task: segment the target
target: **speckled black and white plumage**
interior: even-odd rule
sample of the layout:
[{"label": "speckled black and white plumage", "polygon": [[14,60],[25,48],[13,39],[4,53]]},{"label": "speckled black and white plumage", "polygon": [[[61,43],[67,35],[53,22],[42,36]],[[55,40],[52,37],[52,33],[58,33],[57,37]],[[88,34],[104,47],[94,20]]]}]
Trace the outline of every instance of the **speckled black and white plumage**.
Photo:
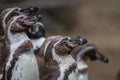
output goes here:
[{"label": "speckled black and white plumage", "polygon": [[[12,13],[10,12],[14,11],[14,8],[11,9],[7,11],[9,12],[5,14],[1,17],[2,21],[2,22],[6,22],[4,23],[3,24],[4,33],[4,37],[5,43],[8,49],[8,52],[6,54],[8,54],[4,57],[5,59],[5,60],[3,64],[5,64],[4,69],[4,76],[2,73],[0,76],[4,80],[19,80],[17,79],[22,80],[39,80],[39,76],[38,67],[36,59],[35,55],[34,57],[33,47],[32,43],[28,37],[25,32],[28,28],[28,26],[34,25],[32,24],[34,23],[27,20],[27,16],[25,15],[21,15],[23,14],[16,15],[12,17],[10,17],[10,19],[6,19],[8,18],[6,15],[10,16],[9,15],[8,13]],[[7,18],[5,19],[3,18]],[[5,51],[3,52],[5,53]],[[3,54],[2,52],[1,54]]]},{"label": "speckled black and white plumage", "polygon": [[70,54],[72,50],[72,49],[77,45],[72,42],[70,37],[54,36],[50,36],[52,37],[49,37],[45,40],[40,49],[38,54],[36,55],[39,67],[40,79],[43,80],[78,80],[78,74],[77,65],[75,61],[71,55]]},{"label": "speckled black and white plumage", "polygon": [[1,42],[0,49],[0,80],[3,76],[3,71],[5,64],[6,61],[8,56],[9,50],[9,45],[8,47],[5,41],[5,33],[4,29],[6,26],[8,21],[14,16],[21,14],[22,13],[19,13],[21,9],[22,8],[16,7],[12,8],[8,8],[2,11],[0,15],[0,25],[1,23],[0,30],[0,44]]},{"label": "speckled black and white plumage", "polygon": [[[25,32],[27,28],[26,26],[21,26],[21,23],[18,22],[22,21],[27,20],[23,18],[27,16],[21,15],[13,17],[8,23],[7,26],[8,28],[6,29],[7,37],[9,41],[10,51],[9,57],[8,57],[5,69],[5,74],[7,79],[13,80],[17,79],[22,80],[39,80],[38,74],[39,76],[38,68],[35,56],[34,55],[32,42],[29,39]],[[28,26],[29,22],[26,21]],[[26,24],[25,22],[24,24]],[[19,19],[20,17],[20,20]]]}]

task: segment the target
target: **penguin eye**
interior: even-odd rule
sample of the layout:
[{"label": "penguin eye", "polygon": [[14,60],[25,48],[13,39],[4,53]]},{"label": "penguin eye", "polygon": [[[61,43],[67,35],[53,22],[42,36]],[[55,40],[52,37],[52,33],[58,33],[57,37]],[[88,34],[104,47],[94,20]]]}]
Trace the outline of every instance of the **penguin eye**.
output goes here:
[{"label": "penguin eye", "polygon": [[23,21],[24,17],[22,16],[18,18],[17,21],[19,23],[24,23],[24,19]]},{"label": "penguin eye", "polygon": [[66,37],[61,41],[61,44],[65,44],[69,39]]},{"label": "penguin eye", "polygon": [[18,9],[14,9],[16,10],[12,10],[14,11],[18,11]]},{"label": "penguin eye", "polygon": [[15,12],[16,12],[20,9],[16,9],[14,10],[12,11]]},{"label": "penguin eye", "polygon": [[19,17],[18,20],[25,18],[23,17]]},{"label": "penguin eye", "polygon": [[17,9],[13,10],[12,14],[14,14],[19,15],[20,13],[20,9],[16,8]]},{"label": "penguin eye", "polygon": [[63,41],[67,41],[69,39],[67,37],[63,39]]}]

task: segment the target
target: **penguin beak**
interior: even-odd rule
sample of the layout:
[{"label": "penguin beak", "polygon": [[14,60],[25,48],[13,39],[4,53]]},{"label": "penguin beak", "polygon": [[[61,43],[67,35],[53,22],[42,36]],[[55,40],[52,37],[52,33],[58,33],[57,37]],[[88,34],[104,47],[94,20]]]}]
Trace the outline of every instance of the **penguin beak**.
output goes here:
[{"label": "penguin beak", "polygon": [[30,25],[33,26],[33,28],[32,26],[33,31],[37,29],[36,26],[34,29],[33,23],[34,24],[40,21],[42,17],[41,15],[37,15],[32,17],[27,17],[26,20],[22,20],[25,22],[21,22],[26,24],[27,27],[27,25],[30,26]]},{"label": "penguin beak", "polygon": [[96,55],[98,59],[105,63],[108,63],[109,61],[109,59],[105,56],[103,55],[99,52],[97,52]]},{"label": "penguin beak", "polygon": [[27,18],[31,21],[38,22],[42,19],[42,15],[38,15],[34,16],[30,18]]},{"label": "penguin beak", "polygon": [[75,43],[73,44],[83,45],[87,43],[88,42],[87,39],[80,37],[82,38],[76,39],[71,40]]},{"label": "penguin beak", "polygon": [[38,10],[38,8],[36,7],[29,7],[31,8],[22,9],[21,12],[29,14],[33,14],[37,12]]}]

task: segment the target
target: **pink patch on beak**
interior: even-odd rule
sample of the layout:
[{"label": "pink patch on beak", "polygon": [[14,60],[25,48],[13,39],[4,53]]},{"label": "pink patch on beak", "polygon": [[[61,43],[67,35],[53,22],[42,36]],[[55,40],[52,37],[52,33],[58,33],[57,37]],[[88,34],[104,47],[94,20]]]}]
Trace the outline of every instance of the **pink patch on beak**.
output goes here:
[{"label": "pink patch on beak", "polygon": [[73,44],[75,43],[71,41],[71,39],[68,41],[67,42],[68,45],[67,46],[71,48],[73,48],[77,46],[77,44]]},{"label": "pink patch on beak", "polygon": [[21,20],[20,18],[20,22],[28,26],[32,25],[34,23],[31,21],[27,20],[27,17],[25,15]]},{"label": "pink patch on beak", "polygon": [[73,42],[68,42],[68,46],[73,47],[73,48],[77,45],[73,44]]}]

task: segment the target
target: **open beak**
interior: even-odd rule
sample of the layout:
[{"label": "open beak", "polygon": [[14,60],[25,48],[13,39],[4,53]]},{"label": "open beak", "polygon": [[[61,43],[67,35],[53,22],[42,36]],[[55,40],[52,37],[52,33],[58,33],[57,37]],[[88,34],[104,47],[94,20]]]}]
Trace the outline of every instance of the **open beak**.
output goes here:
[{"label": "open beak", "polygon": [[22,9],[21,12],[24,13],[29,14],[33,14],[37,12],[38,10],[38,8],[36,7],[29,7],[31,8]]}]

